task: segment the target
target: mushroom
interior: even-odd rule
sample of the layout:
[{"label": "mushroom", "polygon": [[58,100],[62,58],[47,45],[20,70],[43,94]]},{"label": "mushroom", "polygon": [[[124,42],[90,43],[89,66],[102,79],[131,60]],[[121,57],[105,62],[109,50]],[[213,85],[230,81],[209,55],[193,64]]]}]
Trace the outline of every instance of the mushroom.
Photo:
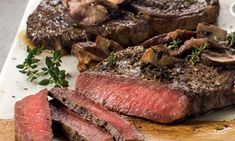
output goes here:
[{"label": "mushroom", "polygon": [[178,49],[170,52],[170,53],[172,56],[176,56],[177,57],[182,56],[187,53],[191,51],[196,47],[199,47],[207,43],[208,43],[209,40],[206,38],[200,38],[196,39],[191,39],[184,42],[184,45],[183,45]]},{"label": "mushroom", "polygon": [[210,52],[206,52],[201,54],[201,59],[204,64],[211,66],[226,66],[235,65],[235,55],[233,55],[227,52],[225,53]]},{"label": "mushroom", "polygon": [[92,26],[97,25],[105,21],[108,17],[108,13],[107,9],[103,6],[98,4],[98,5],[94,3],[94,0],[82,0],[78,2],[74,2],[72,1],[68,3],[70,11],[69,12],[71,16],[74,20],[78,20],[81,25],[86,26]]},{"label": "mushroom", "polygon": [[109,40],[101,36],[97,36],[96,39],[95,43],[96,43],[97,48],[98,48],[103,51],[106,55],[108,55],[112,52],[116,52],[124,49],[121,45],[116,42],[112,40]]},{"label": "mushroom", "polygon": [[79,71],[84,71],[92,67],[98,63],[99,62],[103,60],[108,57],[108,56],[99,49],[96,47],[95,43],[91,42],[80,42],[82,43],[77,43],[72,46],[72,54],[78,59],[79,63],[77,67]]},{"label": "mushroom", "polygon": [[212,25],[205,23],[199,23],[197,27],[197,37],[200,38],[208,38],[209,40],[222,41],[226,40],[227,33],[228,32],[214,25]]},{"label": "mushroom", "polygon": [[125,0],[107,0],[110,1],[112,3],[116,5],[122,4]]},{"label": "mushroom", "polygon": [[171,32],[159,35],[152,38],[144,42],[143,45],[144,48],[148,48],[155,45],[168,44],[174,40],[178,40],[177,39],[184,41],[189,39],[193,37],[196,37],[196,32],[192,31],[191,31],[176,29],[176,30]]},{"label": "mushroom", "polygon": [[154,65],[158,65],[170,67],[174,66],[177,61],[177,59],[171,56],[170,55],[167,49],[163,47],[158,46],[154,46],[154,47],[147,49],[143,55],[141,59],[141,62],[144,63],[150,63]]}]

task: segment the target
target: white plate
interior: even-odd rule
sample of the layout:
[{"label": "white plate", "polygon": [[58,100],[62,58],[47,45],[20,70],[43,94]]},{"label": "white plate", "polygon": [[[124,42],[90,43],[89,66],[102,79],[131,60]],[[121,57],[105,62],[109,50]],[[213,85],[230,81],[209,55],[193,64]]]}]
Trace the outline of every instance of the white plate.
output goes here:
[{"label": "white plate", "polygon": [[[20,74],[16,68],[16,65],[22,63],[27,54],[26,51],[26,46],[22,44],[20,40],[17,37],[21,31],[25,31],[27,18],[37,6],[41,0],[29,0],[27,7],[19,28],[18,32],[11,49],[4,66],[2,72],[0,76],[0,119],[12,119],[14,114],[13,110],[15,102],[19,100],[28,95],[34,94],[45,87],[34,84],[26,81],[26,76]],[[219,26],[229,31],[235,31],[235,17],[233,17],[229,10],[231,3],[235,0],[221,0],[221,11],[218,23]],[[67,70],[73,77],[69,80],[70,86],[73,90],[77,72],[76,68],[77,62],[75,58],[71,56],[66,56],[68,57],[63,57],[63,61],[62,68]],[[205,116],[197,120],[226,120],[235,119],[235,108],[232,109],[219,111]]]}]

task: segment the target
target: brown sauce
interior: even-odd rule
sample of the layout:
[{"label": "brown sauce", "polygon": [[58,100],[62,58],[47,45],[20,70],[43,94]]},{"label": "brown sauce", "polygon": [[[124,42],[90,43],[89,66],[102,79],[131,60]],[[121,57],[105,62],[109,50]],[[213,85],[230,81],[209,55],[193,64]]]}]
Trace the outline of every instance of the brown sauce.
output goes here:
[{"label": "brown sauce", "polygon": [[[25,31],[21,31],[18,35],[18,39],[23,43],[23,45],[27,46],[31,48],[34,48],[35,47],[31,40],[28,38]],[[52,56],[52,54],[53,52],[49,50],[44,50],[42,53],[43,56]]]},{"label": "brown sauce", "polygon": [[175,125],[166,125],[158,124],[143,120],[137,119],[130,119],[133,123],[145,137],[145,141],[203,141],[201,140],[209,141],[207,140],[214,141],[220,141],[224,140],[229,141],[234,141],[235,139],[235,121],[195,121],[191,121],[185,122]]},{"label": "brown sauce", "polygon": [[25,31],[21,31],[18,35],[18,39],[25,45],[30,47],[34,47],[33,43],[32,42],[27,36]]}]

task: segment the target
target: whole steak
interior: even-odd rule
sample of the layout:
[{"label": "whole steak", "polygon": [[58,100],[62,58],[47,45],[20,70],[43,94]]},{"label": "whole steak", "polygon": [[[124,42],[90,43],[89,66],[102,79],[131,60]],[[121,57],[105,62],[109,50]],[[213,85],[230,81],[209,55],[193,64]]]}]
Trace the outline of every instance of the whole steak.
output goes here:
[{"label": "whole steak", "polygon": [[[200,61],[194,64],[193,65],[190,59],[196,58],[195,51],[192,52],[192,54],[185,58],[185,54],[179,58],[180,57],[167,56],[165,50],[166,50],[165,46],[162,51],[160,46],[157,46],[146,49],[140,45],[134,48],[128,48],[115,54],[112,56],[113,60],[109,60],[107,59],[96,66],[96,68],[82,73],[78,76],[76,84],[76,90],[83,95],[95,102],[102,104],[112,110],[123,114],[142,118],[161,123],[170,123],[182,120],[189,117],[202,114],[217,108],[225,107],[235,103],[234,84],[234,60],[228,57],[230,64],[226,63],[226,57],[225,53],[212,53],[209,49],[204,51],[201,56]],[[159,53],[152,55],[158,59],[156,62],[151,62],[151,51]],[[224,57],[221,59],[215,57],[219,54]],[[144,61],[149,59],[150,63],[145,63]],[[179,50],[182,51],[184,44]],[[202,38],[197,41],[204,41]],[[189,40],[195,42],[196,39]],[[173,50],[178,53],[180,51]],[[190,50],[184,50],[188,52]]]}]

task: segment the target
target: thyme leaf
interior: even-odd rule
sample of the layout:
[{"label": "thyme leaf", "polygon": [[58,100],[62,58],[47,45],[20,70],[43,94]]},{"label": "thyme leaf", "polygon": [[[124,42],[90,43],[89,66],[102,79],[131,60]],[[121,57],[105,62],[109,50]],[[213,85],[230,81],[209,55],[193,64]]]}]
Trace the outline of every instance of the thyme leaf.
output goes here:
[{"label": "thyme leaf", "polygon": [[235,47],[235,33],[232,33],[228,35],[226,39],[226,44],[230,46],[231,47]]},{"label": "thyme leaf", "polygon": [[70,75],[65,73],[67,72],[64,70],[60,70],[61,63],[62,61],[61,59],[62,55],[60,51],[55,51],[53,55],[53,57],[46,57],[45,62],[46,60],[46,67],[44,68],[42,68],[42,73],[46,75],[48,74],[51,76],[47,79],[45,79],[38,83],[41,85],[55,84],[55,87],[68,87],[68,81],[65,79]]},{"label": "thyme leaf", "polygon": [[31,48],[27,47],[28,56],[26,58],[23,63],[16,66],[16,68],[18,68],[20,73],[28,75],[27,76],[27,80],[29,80],[31,82],[37,79],[40,74],[36,68],[37,68],[38,64],[41,61],[35,57],[37,56],[35,55],[38,55],[42,53],[42,48]]},{"label": "thyme leaf", "polygon": [[179,46],[182,41],[179,39],[175,40],[174,40],[171,42],[169,47],[171,48],[169,49],[175,49],[179,48]]},{"label": "thyme leaf", "polygon": [[108,62],[108,66],[110,67],[114,67],[116,64],[117,59],[113,52],[108,56],[107,60]]},{"label": "thyme leaf", "polygon": [[68,81],[65,79],[70,75],[68,74],[67,74],[65,70],[60,70],[60,65],[61,67],[62,59],[61,61],[62,54],[60,51],[56,51],[54,52],[52,57],[46,57],[45,61],[47,66],[41,69],[42,70],[38,69],[38,63],[41,61],[35,57],[40,54],[41,54],[43,49],[41,48],[27,48],[28,55],[22,64],[17,65],[16,68],[18,68],[20,73],[27,75],[28,78],[26,79],[28,80],[31,82],[32,82],[37,79],[41,76],[49,76],[49,78],[44,79],[39,82],[39,85],[41,85],[45,86],[49,84],[54,84],[56,88],[57,87],[67,87],[68,85]]},{"label": "thyme leaf", "polygon": [[204,50],[208,48],[208,43],[206,43],[204,44],[199,47],[193,47],[196,49],[191,53],[192,54],[188,56],[187,59],[188,61],[189,59],[189,61],[192,65],[193,66],[199,62],[200,62],[200,56],[204,51]]}]

